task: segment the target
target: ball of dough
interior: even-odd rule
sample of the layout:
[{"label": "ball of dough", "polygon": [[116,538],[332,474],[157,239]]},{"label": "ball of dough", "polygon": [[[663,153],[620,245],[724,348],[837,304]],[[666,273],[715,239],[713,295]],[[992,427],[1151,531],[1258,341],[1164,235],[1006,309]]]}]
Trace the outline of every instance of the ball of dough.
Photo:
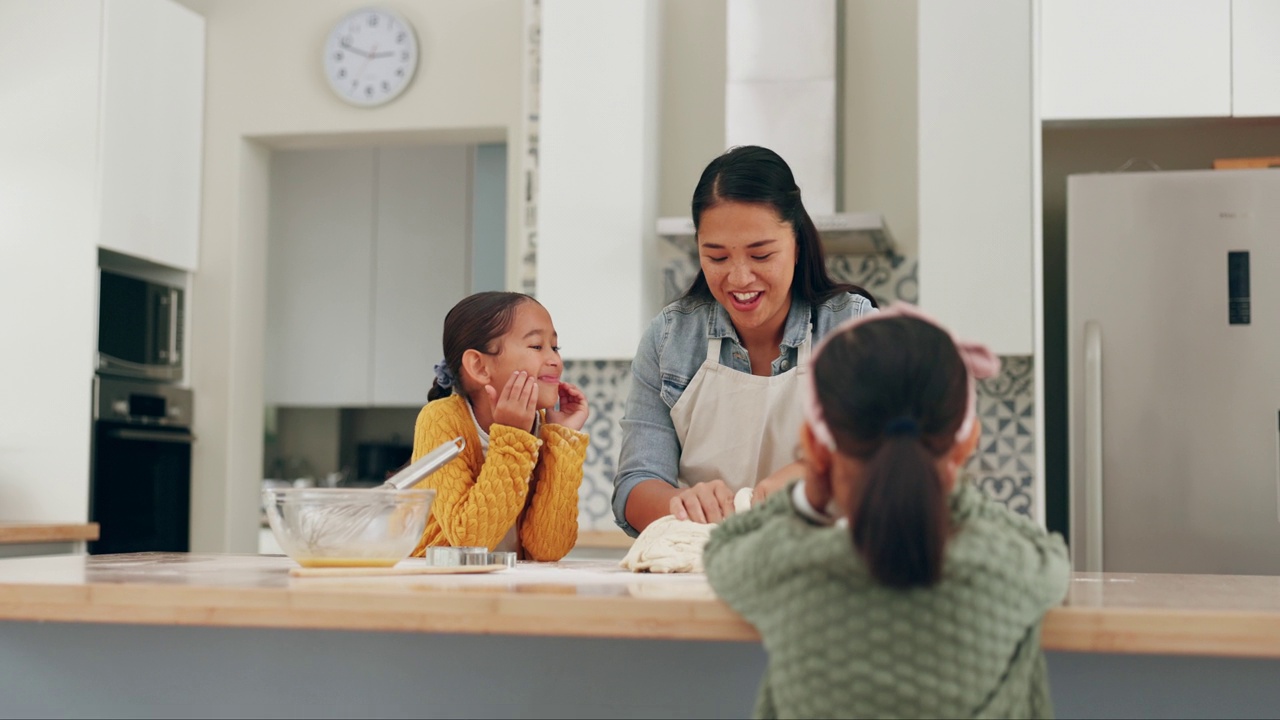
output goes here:
[{"label": "ball of dough", "polygon": [[622,568],[637,572],[674,573],[703,573],[702,551],[715,525],[683,520],[678,520],[670,514],[654,521],[641,532],[620,564]]}]

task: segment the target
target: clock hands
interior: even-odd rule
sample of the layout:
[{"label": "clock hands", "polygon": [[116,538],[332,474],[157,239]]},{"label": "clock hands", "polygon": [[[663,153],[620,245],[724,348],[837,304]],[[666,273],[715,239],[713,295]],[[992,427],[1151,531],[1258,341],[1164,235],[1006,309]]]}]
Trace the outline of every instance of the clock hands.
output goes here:
[{"label": "clock hands", "polygon": [[344,44],[344,49],[366,58],[354,75],[352,83],[353,92],[358,85],[360,79],[372,60],[381,58],[392,57],[397,54],[394,50],[381,53],[377,52],[378,45],[374,44],[369,51],[365,51],[348,44]]},{"label": "clock hands", "polygon": [[370,53],[362,53],[366,59],[359,69],[355,74],[352,85],[352,92],[358,87],[359,81],[368,65],[377,51],[377,46],[376,44],[372,46]]}]

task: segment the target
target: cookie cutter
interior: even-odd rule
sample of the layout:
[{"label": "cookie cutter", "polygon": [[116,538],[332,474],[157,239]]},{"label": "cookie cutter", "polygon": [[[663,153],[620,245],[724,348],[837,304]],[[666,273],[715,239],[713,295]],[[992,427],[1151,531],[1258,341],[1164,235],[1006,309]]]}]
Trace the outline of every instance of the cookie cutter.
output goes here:
[{"label": "cookie cutter", "polygon": [[425,558],[430,565],[444,567],[502,565],[506,568],[515,568],[517,552],[491,552],[484,546],[465,546],[453,547],[441,546],[427,548]]}]

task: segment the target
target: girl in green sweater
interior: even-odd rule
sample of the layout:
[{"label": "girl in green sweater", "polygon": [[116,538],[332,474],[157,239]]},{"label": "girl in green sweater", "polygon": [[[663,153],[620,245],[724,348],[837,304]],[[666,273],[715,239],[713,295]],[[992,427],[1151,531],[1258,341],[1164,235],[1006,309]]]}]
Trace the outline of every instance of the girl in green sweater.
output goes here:
[{"label": "girl in green sweater", "polygon": [[714,530],[703,554],[707,575],[717,594],[759,630],[770,661],[757,699],[757,717],[1051,717],[1052,711],[1039,632],[1043,613],[1063,600],[1070,578],[1064,540],[989,499],[958,475],[978,441],[980,426],[974,411],[974,380],[994,376],[1000,362],[983,346],[958,342],[922,312],[901,303],[879,313],[855,318],[830,333],[814,352],[806,392],[806,422],[800,433],[805,477],[746,513],[728,518]]}]

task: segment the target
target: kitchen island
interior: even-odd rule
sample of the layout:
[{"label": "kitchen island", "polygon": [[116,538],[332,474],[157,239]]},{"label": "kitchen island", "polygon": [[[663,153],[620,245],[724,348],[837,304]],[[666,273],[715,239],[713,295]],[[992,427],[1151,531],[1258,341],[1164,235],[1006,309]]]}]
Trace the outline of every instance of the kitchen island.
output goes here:
[{"label": "kitchen island", "polygon": [[[9,716],[559,716],[749,716],[765,657],[754,630],[715,597],[701,575],[632,575],[602,561],[531,563],[493,574],[291,578],[293,562],[282,556],[151,554],[0,559],[0,713]],[[1219,716],[1274,715],[1280,703],[1280,577],[1077,574],[1065,605],[1050,612],[1043,630],[1059,716]]]}]

